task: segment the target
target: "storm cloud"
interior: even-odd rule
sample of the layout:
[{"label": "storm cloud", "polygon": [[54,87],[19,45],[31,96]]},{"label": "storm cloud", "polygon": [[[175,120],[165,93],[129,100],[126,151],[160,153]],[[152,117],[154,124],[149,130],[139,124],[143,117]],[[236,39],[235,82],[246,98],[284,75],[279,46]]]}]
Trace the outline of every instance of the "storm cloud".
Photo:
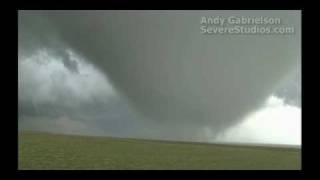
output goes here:
[{"label": "storm cloud", "polygon": [[[299,82],[291,83],[281,88],[298,68],[301,54],[300,19],[299,11],[143,11],[19,11],[19,126],[23,128],[40,129],[48,122],[55,124],[51,126],[61,131],[86,134],[186,140],[191,141],[208,141],[205,132],[208,128],[212,138],[238,124],[250,113],[262,107],[269,96],[276,91],[278,95],[299,104],[299,91],[291,90]],[[291,35],[204,35],[200,33],[201,16],[232,16],[271,16],[280,18],[284,24],[295,27],[295,34]]]}]

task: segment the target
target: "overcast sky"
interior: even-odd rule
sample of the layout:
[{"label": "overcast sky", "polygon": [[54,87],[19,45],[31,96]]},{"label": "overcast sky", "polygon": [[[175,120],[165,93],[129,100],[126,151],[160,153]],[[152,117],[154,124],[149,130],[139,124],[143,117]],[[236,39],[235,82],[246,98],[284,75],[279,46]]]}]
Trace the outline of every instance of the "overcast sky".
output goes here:
[{"label": "overcast sky", "polygon": [[[59,133],[109,136],[165,139],[190,141],[289,144],[301,145],[301,62],[300,11],[136,11],[19,11],[19,38],[18,74],[19,130],[35,130]],[[232,16],[258,16],[279,17],[284,25],[295,27],[295,33],[287,35],[205,35],[200,33],[201,16]]]}]

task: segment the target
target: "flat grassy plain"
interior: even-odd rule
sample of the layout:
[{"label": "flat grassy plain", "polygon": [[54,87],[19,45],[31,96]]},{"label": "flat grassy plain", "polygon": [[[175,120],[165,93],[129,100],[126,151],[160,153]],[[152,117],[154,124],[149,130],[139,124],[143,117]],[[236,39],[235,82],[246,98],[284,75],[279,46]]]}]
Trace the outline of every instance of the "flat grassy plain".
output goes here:
[{"label": "flat grassy plain", "polygon": [[142,170],[146,169],[159,170],[181,170],[185,169],[210,170],[232,170],[277,169],[281,170],[286,169],[301,169],[301,149],[295,148],[263,147],[246,146],[179,142],[117,138],[80,136],[72,135],[59,135],[46,133],[32,132],[19,132],[18,137],[18,169],[21,170],[43,170],[47,169],[52,170],[111,170],[115,169],[120,170]]}]

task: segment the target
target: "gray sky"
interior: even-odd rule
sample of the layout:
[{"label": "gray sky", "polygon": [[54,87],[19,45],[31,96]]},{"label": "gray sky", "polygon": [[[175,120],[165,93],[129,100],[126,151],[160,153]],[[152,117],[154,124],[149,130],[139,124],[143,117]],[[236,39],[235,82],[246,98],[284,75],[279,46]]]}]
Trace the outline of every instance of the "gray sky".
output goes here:
[{"label": "gray sky", "polygon": [[[301,54],[300,11],[252,11],[248,12],[208,11],[19,11],[19,55],[18,59],[19,69],[19,129],[39,130],[62,133],[168,139],[211,142],[218,141],[293,144],[300,144],[301,85],[300,58]],[[295,34],[287,35],[205,35],[200,33],[201,16],[232,16],[269,16],[281,18],[283,24],[295,27]]]}]

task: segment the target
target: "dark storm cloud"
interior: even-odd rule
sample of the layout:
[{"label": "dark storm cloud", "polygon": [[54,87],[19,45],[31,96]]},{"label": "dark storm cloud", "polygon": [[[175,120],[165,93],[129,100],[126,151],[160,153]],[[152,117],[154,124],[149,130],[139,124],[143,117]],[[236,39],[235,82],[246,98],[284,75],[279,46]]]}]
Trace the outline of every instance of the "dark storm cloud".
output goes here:
[{"label": "dark storm cloud", "polygon": [[40,130],[63,133],[72,133],[96,135],[123,136],[138,135],[136,128],[138,122],[134,123],[135,116],[127,106],[127,102],[116,94],[105,79],[93,68],[83,68],[88,66],[80,61],[76,61],[80,66],[80,71],[76,74],[69,72],[72,70],[63,67],[63,62],[58,60],[59,56],[54,58],[53,53],[47,53],[48,56],[41,56],[42,58],[35,56],[29,59],[19,60],[19,101],[18,105],[19,125],[19,129]]},{"label": "dark storm cloud", "polygon": [[[92,64],[108,77],[119,95],[129,99],[130,108],[137,110],[142,116],[137,120],[131,121],[129,116],[118,118],[118,129],[129,124],[139,124],[140,131],[152,136],[170,139],[195,139],[199,137],[204,127],[209,127],[216,134],[237,123],[249,112],[257,109],[274,90],[286,74],[294,69],[300,57],[300,15],[298,11],[268,12],[237,12],[181,11],[177,12],[171,11],[19,11],[19,54],[23,55],[43,47],[50,49],[71,49]],[[273,16],[281,18],[284,24],[295,27],[295,35],[215,35],[207,36],[200,33],[200,22],[202,16],[216,16],[214,15],[227,16],[233,15],[256,16]],[[49,104],[25,108],[34,114],[40,111],[45,115],[54,109],[59,112],[65,111],[67,104],[69,115],[75,117],[78,111],[83,115],[79,119],[96,118],[101,123],[118,108],[120,114],[130,110],[118,107],[110,111],[98,109],[107,105],[88,100],[93,103],[88,108],[81,103],[77,103],[79,97],[71,98],[73,93],[65,89],[60,91],[55,89],[50,92],[57,93],[53,97],[60,97],[59,92],[63,94],[57,101],[53,101]],[[72,72],[80,72],[77,62],[67,57],[62,60],[64,66]],[[23,106],[27,106],[29,100],[23,101],[23,94],[19,102]],[[27,89],[20,92],[28,92]],[[99,100],[104,99],[102,95]]]},{"label": "dark storm cloud", "polygon": [[58,49],[53,52],[56,53],[60,56],[64,66],[68,69],[71,71],[69,72],[75,73],[79,73],[78,66],[78,64],[76,60],[72,58],[69,52],[64,49]]}]

